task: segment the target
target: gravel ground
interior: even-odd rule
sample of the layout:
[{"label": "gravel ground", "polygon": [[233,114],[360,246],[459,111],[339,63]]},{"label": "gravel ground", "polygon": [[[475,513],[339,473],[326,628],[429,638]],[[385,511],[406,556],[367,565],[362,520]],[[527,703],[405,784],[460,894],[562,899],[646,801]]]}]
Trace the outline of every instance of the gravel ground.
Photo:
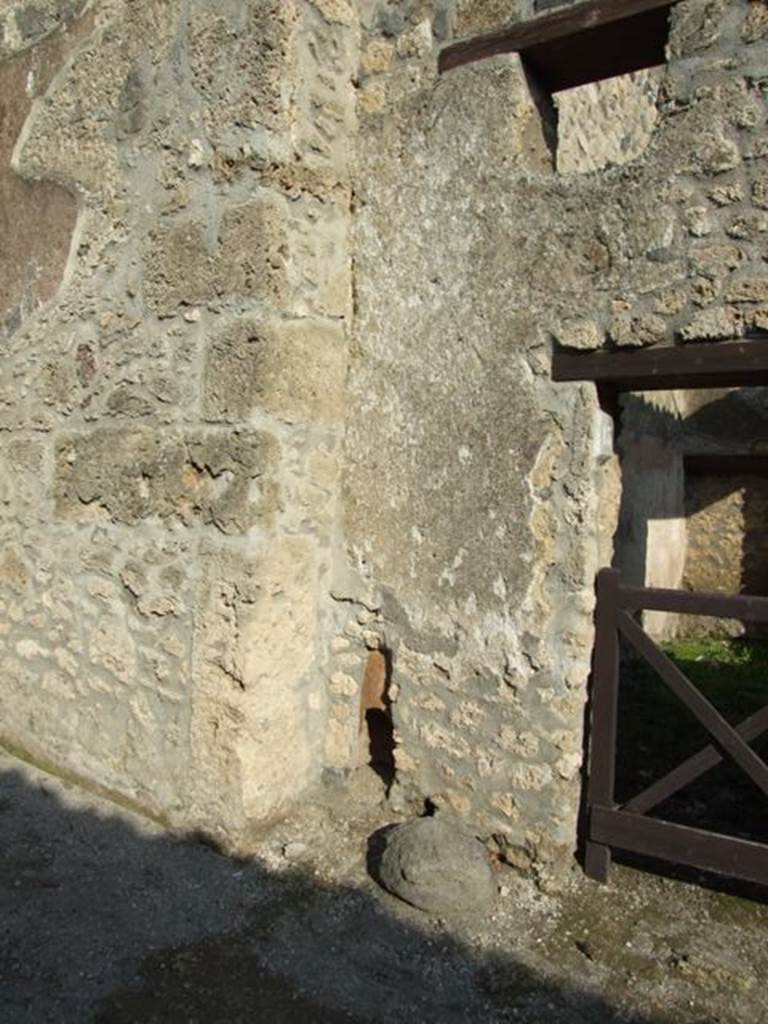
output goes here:
[{"label": "gravel ground", "polygon": [[5,1024],[136,1024],[142,1022],[312,1024],[323,1022],[578,1024],[583,1021],[634,1024],[753,1024],[767,1020],[768,914],[767,904],[616,866],[608,886],[597,886],[576,872],[564,892],[547,896],[506,868],[498,870],[500,896],[493,913],[448,920],[428,917],[382,892],[368,875],[369,836],[395,818],[382,802],[377,778],[362,771],[348,790],[325,790],[268,833],[253,839],[251,856],[232,860],[199,843],[173,837],[148,822],[3,755],[0,759],[0,1023]]}]

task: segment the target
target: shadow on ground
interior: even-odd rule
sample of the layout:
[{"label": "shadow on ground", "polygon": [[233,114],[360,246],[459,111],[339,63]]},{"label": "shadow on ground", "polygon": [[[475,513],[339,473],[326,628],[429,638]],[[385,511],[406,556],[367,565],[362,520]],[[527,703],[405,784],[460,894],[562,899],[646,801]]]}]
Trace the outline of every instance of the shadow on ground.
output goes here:
[{"label": "shadow on ground", "polygon": [[58,783],[14,769],[0,772],[0,1018],[4,1024],[169,1022],[301,1024],[395,1022],[493,1022],[671,1024],[658,1018],[627,1016],[594,995],[555,983],[508,955],[482,955],[450,937],[442,924],[419,919],[401,920],[372,889],[330,886],[307,873],[270,871],[256,861],[235,862],[200,844],[171,837],[104,805],[67,807]]}]

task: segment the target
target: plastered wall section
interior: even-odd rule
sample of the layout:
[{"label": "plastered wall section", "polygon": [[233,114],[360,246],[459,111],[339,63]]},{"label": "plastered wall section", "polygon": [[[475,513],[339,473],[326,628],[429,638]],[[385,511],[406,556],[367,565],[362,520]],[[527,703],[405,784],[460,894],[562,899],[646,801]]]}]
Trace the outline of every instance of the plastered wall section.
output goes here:
[{"label": "plastered wall section", "polygon": [[494,58],[437,78],[426,44],[421,60],[398,55],[362,81],[355,241],[356,332],[351,368],[344,497],[347,557],[336,573],[340,631],[332,759],[341,764],[352,745],[354,712],[343,709],[368,647],[383,643],[393,652],[392,698],[399,786],[414,799],[454,809],[516,862],[546,870],[568,862],[574,848],[582,762],[582,727],[592,638],[593,584],[596,567],[609,561],[619,492],[611,441],[590,386],[554,386],[549,379],[552,344],[581,349],[714,340],[761,330],[761,290],[766,281],[764,38],[768,24],[762,4],[693,2],[677,5],[671,15],[670,64],[660,86],[659,122],[646,150],[628,164],[588,174],[557,175],[548,132],[514,55]]},{"label": "plastered wall section", "polygon": [[[336,508],[351,291],[347,235],[350,210],[349,138],[356,122],[349,72],[358,49],[356,21],[346,3],[102,0],[85,13],[91,20],[31,106],[13,146],[12,169],[31,188],[53,183],[76,203],[77,217],[55,299],[38,296],[8,328],[0,371],[0,729],[4,744],[175,824],[229,838],[275,814],[320,773],[326,705],[322,676],[331,533]],[[31,5],[3,4],[3,62],[45,45],[80,13],[65,2],[34,5],[40,16],[29,36]]]}]

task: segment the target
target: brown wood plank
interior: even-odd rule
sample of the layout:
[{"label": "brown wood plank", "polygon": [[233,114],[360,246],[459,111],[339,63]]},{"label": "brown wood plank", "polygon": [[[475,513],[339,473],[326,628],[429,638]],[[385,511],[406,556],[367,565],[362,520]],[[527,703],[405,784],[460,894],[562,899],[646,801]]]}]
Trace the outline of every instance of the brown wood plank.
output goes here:
[{"label": "brown wood plank", "polygon": [[439,68],[441,72],[475,61],[502,53],[519,52],[605,25],[661,8],[672,6],[678,0],[590,0],[586,2],[490,33],[452,44],[444,48],[440,55]]},{"label": "brown wood plank", "polygon": [[616,598],[620,607],[628,611],[647,610],[670,612],[734,619],[746,622],[768,622],[768,597],[743,595],[730,595],[714,593],[680,591],[661,588],[645,588],[621,585]]},{"label": "brown wood plank", "polygon": [[768,884],[768,846],[640,816],[623,811],[594,806],[591,811],[589,833],[595,842],[707,871],[762,884]]},{"label": "brown wood plank", "polygon": [[684,455],[684,469],[687,474],[706,474],[715,473],[724,475],[745,474],[760,476],[768,476],[768,454],[711,454],[696,454]]},{"label": "brown wood plank", "polygon": [[639,350],[589,353],[554,352],[551,378],[558,382],[592,381],[610,385],[624,391],[645,391],[662,389],[755,386],[768,384],[768,341],[756,338],[740,341],[664,346]]},{"label": "brown wood plank", "polygon": [[621,611],[616,618],[619,630],[659,675],[666,684],[685,705],[710,734],[761,790],[768,797],[768,766],[744,741],[712,705],[669,658],[654,643],[626,611]]},{"label": "brown wood plank", "polygon": [[[648,787],[623,806],[624,811],[640,814],[646,813],[723,761],[722,755],[716,747],[710,745],[695,754],[655,783]],[[745,742],[750,742],[762,735],[768,728],[768,707],[765,707],[742,722],[735,730]]]},{"label": "brown wood plank", "polygon": [[[589,747],[589,767],[587,796],[588,804],[612,805],[614,799],[617,725],[618,719],[619,649],[616,617],[617,605],[616,595],[620,584],[620,574],[615,569],[604,569],[597,576],[596,634],[592,681]],[[610,849],[587,839],[585,869],[588,876],[598,881],[606,882],[610,866]]]},{"label": "brown wood plank", "polygon": [[659,8],[627,19],[606,24],[552,41],[527,48],[520,53],[525,66],[549,93],[553,93],[665,63],[665,48],[668,35],[668,8]]}]

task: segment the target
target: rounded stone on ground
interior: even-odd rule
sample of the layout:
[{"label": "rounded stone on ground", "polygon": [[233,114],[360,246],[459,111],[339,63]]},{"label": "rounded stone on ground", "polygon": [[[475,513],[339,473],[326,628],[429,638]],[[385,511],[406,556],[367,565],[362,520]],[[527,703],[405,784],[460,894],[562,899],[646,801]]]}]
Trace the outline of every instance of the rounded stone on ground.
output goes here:
[{"label": "rounded stone on ground", "polygon": [[486,849],[478,840],[461,829],[457,823],[436,816],[409,821],[392,829],[387,835],[378,871],[379,881],[388,891],[414,906],[428,912],[439,914],[486,910],[493,904],[496,896],[496,884]]}]

